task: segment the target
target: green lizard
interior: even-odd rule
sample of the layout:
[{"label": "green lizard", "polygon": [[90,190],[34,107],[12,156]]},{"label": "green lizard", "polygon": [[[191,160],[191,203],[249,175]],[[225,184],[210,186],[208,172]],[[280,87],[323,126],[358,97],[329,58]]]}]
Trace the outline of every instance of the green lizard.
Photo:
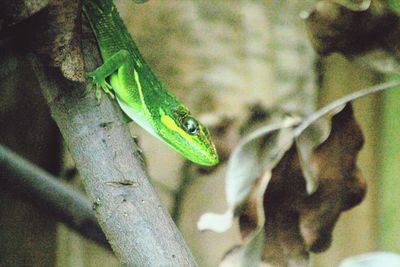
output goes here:
[{"label": "green lizard", "polygon": [[202,124],[192,117],[188,109],[174,96],[170,94],[158,80],[144,60],[118,13],[117,9],[111,0],[83,0],[83,9],[95,34],[104,63],[94,71],[86,74],[93,79],[93,83],[96,87],[96,96],[99,100],[101,96],[101,88],[106,93],[116,98],[121,108],[127,116],[156,137],[165,142],[189,160],[199,164],[209,166],[217,164],[219,160],[215,147],[211,140],[208,129]]}]

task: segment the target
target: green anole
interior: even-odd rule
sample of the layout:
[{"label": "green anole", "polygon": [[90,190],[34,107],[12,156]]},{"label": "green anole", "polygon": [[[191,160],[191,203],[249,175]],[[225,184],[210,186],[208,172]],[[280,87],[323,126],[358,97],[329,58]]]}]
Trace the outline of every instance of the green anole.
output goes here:
[{"label": "green anole", "polygon": [[96,86],[96,98],[101,98],[101,88],[106,93],[115,98],[121,108],[127,116],[153,135],[166,143],[188,159],[198,164],[210,166],[217,164],[219,160],[215,147],[211,140],[208,129],[191,115],[189,111],[176,97],[169,93],[156,77],[141,55],[136,45],[119,15],[117,9],[111,0],[83,0],[83,9],[95,34],[104,64],[99,67],[94,71],[86,74],[93,79],[92,83]]}]

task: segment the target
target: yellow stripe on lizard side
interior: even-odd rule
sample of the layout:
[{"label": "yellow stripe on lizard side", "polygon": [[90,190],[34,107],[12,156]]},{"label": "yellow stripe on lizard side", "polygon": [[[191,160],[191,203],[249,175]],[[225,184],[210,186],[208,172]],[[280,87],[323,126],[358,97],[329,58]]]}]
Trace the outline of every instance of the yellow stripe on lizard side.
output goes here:
[{"label": "yellow stripe on lizard side", "polygon": [[142,104],[142,108],[143,108],[147,116],[150,116],[150,113],[145,102],[142,90],[141,82],[140,81],[138,72],[135,69],[134,72],[134,78],[138,87],[138,91],[140,99]]},{"label": "yellow stripe on lizard side", "polygon": [[142,89],[140,81],[138,72],[135,69],[134,72],[134,78],[138,87],[138,91],[140,96],[141,101],[144,103],[144,99],[142,91]]}]

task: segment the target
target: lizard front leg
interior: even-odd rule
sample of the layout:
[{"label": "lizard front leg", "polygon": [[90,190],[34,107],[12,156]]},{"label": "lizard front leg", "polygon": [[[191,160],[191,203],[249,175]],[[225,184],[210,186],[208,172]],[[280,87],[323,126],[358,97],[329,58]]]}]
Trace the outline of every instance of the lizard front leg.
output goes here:
[{"label": "lizard front leg", "polygon": [[114,98],[113,90],[111,85],[105,79],[117,71],[127,60],[130,56],[128,50],[120,50],[105,61],[104,64],[97,68],[95,71],[86,73],[88,77],[92,78],[91,84],[89,84],[87,89],[90,89],[94,85],[96,89],[96,98],[99,102],[101,98],[101,89],[108,94],[113,98]]}]

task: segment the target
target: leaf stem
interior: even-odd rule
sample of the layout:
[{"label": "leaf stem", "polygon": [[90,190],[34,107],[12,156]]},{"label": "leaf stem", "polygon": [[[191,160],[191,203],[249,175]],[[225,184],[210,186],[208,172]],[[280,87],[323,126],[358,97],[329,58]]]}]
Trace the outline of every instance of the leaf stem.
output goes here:
[{"label": "leaf stem", "polygon": [[315,112],[311,114],[296,128],[294,132],[296,136],[300,135],[307,127],[328,113],[351,101],[367,96],[371,94],[377,93],[387,89],[391,89],[393,88],[400,87],[400,80],[395,80],[393,81],[387,82],[363,89],[350,94],[344,96],[334,101]]}]

